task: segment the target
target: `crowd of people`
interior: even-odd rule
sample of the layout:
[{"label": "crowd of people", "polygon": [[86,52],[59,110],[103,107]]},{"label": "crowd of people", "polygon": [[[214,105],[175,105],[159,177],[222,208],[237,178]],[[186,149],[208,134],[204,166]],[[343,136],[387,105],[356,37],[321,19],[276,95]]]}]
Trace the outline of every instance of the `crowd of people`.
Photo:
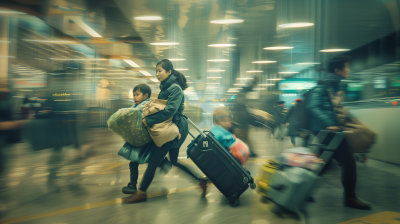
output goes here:
[{"label": "crowd of people", "polygon": [[[157,167],[160,167],[162,172],[167,173],[173,165],[184,171],[190,179],[198,183],[203,195],[206,193],[208,180],[193,172],[187,167],[177,162],[179,151],[189,132],[189,125],[183,114],[184,106],[184,96],[183,92],[188,86],[184,75],[174,69],[170,60],[164,59],[157,64],[157,77],[160,82],[160,92],[158,99],[168,100],[165,109],[150,116],[145,117],[143,121],[148,128],[172,118],[179,130],[180,136],[160,147],[151,142],[146,147],[157,148],[152,153],[148,161],[148,166],[141,181],[140,187],[137,187],[138,171],[139,162],[132,161],[129,165],[131,172],[131,180],[127,187],[123,187],[123,193],[132,195],[123,199],[123,203],[136,203],[146,201],[147,197],[146,191],[153,180]],[[296,137],[304,138],[302,146],[306,148],[311,134],[316,135],[322,130],[328,130],[338,133],[341,129],[331,97],[341,94],[339,85],[341,80],[346,78],[349,71],[349,59],[344,57],[332,59],[329,65],[329,73],[324,81],[320,82],[317,86],[309,91],[306,99],[296,99],[293,106],[288,110],[284,107],[285,101],[277,101],[274,111],[275,126],[271,133],[273,138],[283,140],[285,135],[289,136],[292,147],[296,147]],[[244,166],[247,158],[257,156],[249,140],[249,133],[250,125],[246,101],[246,93],[252,90],[257,83],[257,78],[240,92],[236,99],[232,114],[222,109],[215,110],[213,114],[214,125],[210,130],[221,144]],[[344,190],[344,202],[346,206],[361,209],[370,209],[370,206],[358,200],[355,193],[356,179],[356,167],[354,157],[345,139],[340,145],[332,157],[342,165],[342,182]],[[134,88],[134,98],[135,104],[132,108],[140,108],[144,103],[148,102],[151,91],[149,87],[142,84]],[[232,147],[236,139],[241,141],[239,149]],[[304,134],[305,129],[308,129],[308,134]],[[171,161],[166,158],[167,152]],[[305,125],[303,120],[307,121]]]},{"label": "crowd of people", "polygon": [[[159,147],[152,140],[140,149],[151,150],[151,153],[146,161],[147,167],[138,187],[139,166],[142,162],[133,159],[129,164],[130,172],[130,180],[127,186],[122,189],[123,194],[132,194],[128,197],[122,199],[124,203],[135,203],[147,201],[147,190],[152,182],[157,168],[159,167],[163,173],[168,173],[172,165],[185,172],[188,178],[198,184],[202,195],[206,195],[208,179],[202,174],[196,173],[178,161],[179,150],[189,134],[189,124],[183,113],[185,100],[184,91],[188,86],[185,76],[174,68],[172,62],[165,58],[157,64],[156,69],[161,91],[158,95],[158,100],[166,100],[165,108],[143,118],[143,123],[146,128],[152,128],[168,120],[175,124],[179,132],[177,137]],[[285,101],[276,102],[273,117],[275,124],[271,132],[271,137],[283,141],[285,135],[289,136],[292,147],[296,147],[296,137],[304,138],[302,146],[306,147],[311,135],[316,135],[322,130],[329,130],[333,132],[341,132],[343,124],[336,109],[344,92],[339,88],[341,80],[346,79],[349,72],[349,58],[343,57],[338,57],[331,60],[328,67],[329,73],[323,81],[319,82],[317,86],[310,90],[304,99],[296,99],[293,106],[288,110],[284,107]],[[216,138],[234,157],[244,167],[248,157],[256,157],[257,155],[249,139],[250,122],[248,114],[246,96],[257,85],[258,81],[255,77],[236,97],[234,106],[231,112],[220,109],[215,110],[213,114],[214,125],[210,130]],[[355,189],[357,179],[356,164],[350,145],[344,139],[332,157],[339,162],[342,167],[342,183],[344,190],[344,202],[346,206],[361,209],[370,209],[370,206],[357,199]],[[8,127],[7,121],[11,120],[7,98],[9,95],[5,88],[0,88],[0,111],[1,115],[0,128],[0,137],[4,138],[14,127]],[[132,108],[138,110],[142,110],[145,104],[151,101],[151,88],[143,83],[133,88],[133,99],[135,103]],[[31,103],[26,98],[22,110],[24,119],[29,118]],[[353,118],[349,113],[345,119]],[[165,156],[169,153],[169,159]]]}]

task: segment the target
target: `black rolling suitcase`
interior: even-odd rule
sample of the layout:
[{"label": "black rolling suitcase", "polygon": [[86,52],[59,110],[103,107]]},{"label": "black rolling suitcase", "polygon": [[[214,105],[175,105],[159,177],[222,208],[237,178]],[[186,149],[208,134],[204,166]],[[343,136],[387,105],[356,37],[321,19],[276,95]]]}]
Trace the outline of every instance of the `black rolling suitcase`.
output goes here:
[{"label": "black rolling suitcase", "polygon": [[240,195],[250,187],[255,190],[256,186],[254,180],[249,172],[242,167],[228,151],[216,140],[211,132],[202,132],[191,120],[186,117],[187,121],[201,134],[196,137],[191,133],[189,134],[195,139],[188,145],[188,155],[190,158],[197,166],[209,179],[225,197],[229,199],[229,203],[233,206],[237,206]]}]

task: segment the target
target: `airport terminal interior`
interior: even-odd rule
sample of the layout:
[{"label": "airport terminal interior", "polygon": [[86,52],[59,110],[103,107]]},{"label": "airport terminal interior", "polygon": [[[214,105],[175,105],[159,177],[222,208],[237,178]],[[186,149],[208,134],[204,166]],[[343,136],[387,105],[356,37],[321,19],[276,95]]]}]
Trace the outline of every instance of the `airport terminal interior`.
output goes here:
[{"label": "airport terminal interior", "polygon": [[[226,224],[400,224],[400,0],[83,0],[0,0],[0,224],[22,223],[53,224],[94,223],[176,224],[196,223]],[[151,119],[169,123],[167,135],[179,131],[170,141],[159,147],[152,126],[147,124]],[[178,141],[180,145],[178,156],[170,150],[166,157],[169,161],[160,163],[147,190],[143,190],[142,180],[148,181],[156,156]],[[348,205],[349,192],[344,191],[347,182],[356,183],[355,191],[358,202],[368,204],[368,209],[359,209]],[[226,147],[213,130],[221,127],[234,141]],[[330,132],[328,136],[343,137],[337,145],[320,141],[321,134]],[[339,125],[342,108],[346,108],[346,119],[361,122],[353,126]],[[337,161],[339,151],[347,150],[347,160],[354,165],[351,172],[345,162]],[[132,163],[139,164],[138,184],[131,183]],[[113,123],[124,111],[139,112],[118,123],[118,129]],[[151,152],[145,162],[138,162],[137,152]],[[147,200],[140,203],[126,203],[140,196],[147,195]],[[340,90],[335,97],[328,85],[335,82]],[[154,106],[155,114],[146,116],[146,105]],[[151,102],[138,109],[146,93]],[[146,135],[124,133],[133,129],[144,131]],[[136,185],[139,191],[128,193],[122,190]],[[130,145],[128,157],[121,154],[126,145]],[[145,142],[150,147],[132,144],[133,140]],[[324,97],[316,97],[320,88],[326,89]],[[181,167],[186,167],[199,178],[195,179]],[[244,193],[229,193],[240,186]],[[189,135],[182,125],[188,119]],[[232,148],[245,142],[242,151]],[[203,191],[202,180],[206,181],[207,191]],[[337,123],[329,125],[330,115]],[[178,80],[168,88],[171,78]]]}]

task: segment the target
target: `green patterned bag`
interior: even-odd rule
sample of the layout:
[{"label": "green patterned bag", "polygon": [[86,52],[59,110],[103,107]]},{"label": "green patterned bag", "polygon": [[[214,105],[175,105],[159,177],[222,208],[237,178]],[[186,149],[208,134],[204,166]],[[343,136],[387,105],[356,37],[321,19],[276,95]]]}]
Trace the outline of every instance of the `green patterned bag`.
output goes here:
[{"label": "green patterned bag", "polygon": [[142,114],[139,109],[131,108],[123,108],[118,111],[111,116],[107,121],[108,125],[108,129],[120,136],[126,141],[130,144],[136,147],[142,146],[148,143],[152,140],[148,132],[144,126],[142,120]]}]

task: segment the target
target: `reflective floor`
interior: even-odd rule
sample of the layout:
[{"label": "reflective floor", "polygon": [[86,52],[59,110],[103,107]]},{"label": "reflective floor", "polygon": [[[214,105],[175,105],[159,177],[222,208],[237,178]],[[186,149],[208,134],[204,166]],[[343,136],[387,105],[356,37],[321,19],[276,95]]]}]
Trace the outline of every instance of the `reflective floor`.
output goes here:
[{"label": "reflective floor", "polygon": [[[124,141],[106,129],[94,129],[91,136],[97,141],[90,147],[84,147],[79,151],[73,148],[65,148],[59,153],[50,149],[33,153],[27,143],[20,143],[3,149],[7,159],[7,170],[1,180],[0,223],[139,223],[143,224],[152,223],[233,223],[237,224],[308,223],[312,224],[349,223],[400,223],[400,167],[369,159],[366,163],[359,163],[357,192],[360,199],[371,204],[373,208],[371,211],[362,211],[344,207],[342,203],[342,190],[340,182],[340,170],[336,163],[332,164],[330,169],[322,179],[320,184],[313,194],[316,202],[307,204],[301,208],[300,220],[295,220],[289,217],[278,217],[271,212],[274,205],[261,203],[259,194],[249,188],[240,198],[239,207],[232,208],[216,188],[210,185],[206,198],[202,198],[196,184],[174,167],[168,175],[163,175],[158,172],[148,191],[149,199],[146,203],[132,204],[121,204],[120,198],[126,196],[120,191],[129,181],[128,161],[117,155],[117,151]],[[251,138],[259,157],[248,161],[247,167],[256,178],[260,166],[264,159],[271,158],[289,145],[289,140],[280,141],[270,138],[270,134],[265,129],[251,129]],[[180,153],[181,162],[191,168],[200,172],[190,160],[186,159],[186,147],[192,138],[188,137]],[[146,164],[139,167],[141,176],[146,168]]]}]

